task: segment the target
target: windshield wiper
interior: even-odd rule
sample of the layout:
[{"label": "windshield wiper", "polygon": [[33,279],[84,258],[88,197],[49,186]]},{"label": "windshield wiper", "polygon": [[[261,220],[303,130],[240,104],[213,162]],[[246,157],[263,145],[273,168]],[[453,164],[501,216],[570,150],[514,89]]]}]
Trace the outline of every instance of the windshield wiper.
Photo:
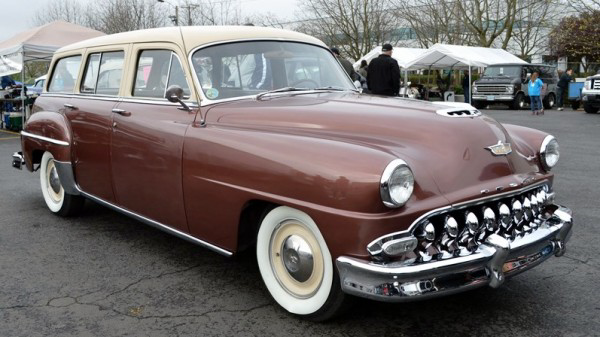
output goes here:
[{"label": "windshield wiper", "polygon": [[358,92],[360,91],[357,89],[352,89],[340,87],[328,86],[326,87],[321,87],[312,89],[315,90],[322,90],[339,91],[349,91],[347,90]]},{"label": "windshield wiper", "polygon": [[256,95],[256,100],[260,100],[263,96],[268,94],[285,92],[300,91],[306,91],[311,89],[306,88],[286,87],[282,87],[284,88],[280,88],[263,92]]}]

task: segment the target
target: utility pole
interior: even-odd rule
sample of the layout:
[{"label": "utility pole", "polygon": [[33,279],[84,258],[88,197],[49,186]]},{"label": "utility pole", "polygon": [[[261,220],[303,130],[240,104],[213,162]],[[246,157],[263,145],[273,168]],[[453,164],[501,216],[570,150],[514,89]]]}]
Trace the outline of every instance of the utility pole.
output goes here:
[{"label": "utility pole", "polygon": [[163,0],[157,0],[157,2],[162,3],[166,3],[171,6],[175,8],[175,15],[170,15],[169,17],[175,26],[179,26],[179,7],[178,5],[174,5],[167,1]]},{"label": "utility pole", "polygon": [[191,4],[186,6],[181,6],[182,8],[186,8],[188,11],[188,25],[191,26],[193,25],[192,16],[192,10],[200,6],[196,4]]}]

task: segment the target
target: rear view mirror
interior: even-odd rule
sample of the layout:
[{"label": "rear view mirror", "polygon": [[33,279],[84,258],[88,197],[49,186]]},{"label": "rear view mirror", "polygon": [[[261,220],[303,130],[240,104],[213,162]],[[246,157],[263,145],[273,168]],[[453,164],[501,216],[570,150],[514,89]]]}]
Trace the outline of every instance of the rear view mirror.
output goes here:
[{"label": "rear view mirror", "polygon": [[167,89],[165,93],[165,97],[169,102],[181,104],[184,110],[189,111],[190,111],[190,108],[182,101],[184,93],[184,91],[180,86],[176,85],[172,85],[167,88]]}]

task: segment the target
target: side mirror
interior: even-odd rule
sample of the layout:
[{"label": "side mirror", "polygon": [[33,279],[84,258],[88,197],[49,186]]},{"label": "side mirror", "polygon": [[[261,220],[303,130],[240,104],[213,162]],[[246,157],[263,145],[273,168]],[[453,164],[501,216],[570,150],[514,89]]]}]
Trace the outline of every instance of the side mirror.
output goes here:
[{"label": "side mirror", "polygon": [[170,102],[174,103],[178,103],[182,105],[183,110],[188,111],[192,110],[182,101],[184,92],[182,88],[180,86],[176,85],[172,85],[167,88],[167,89],[165,93],[165,98]]}]

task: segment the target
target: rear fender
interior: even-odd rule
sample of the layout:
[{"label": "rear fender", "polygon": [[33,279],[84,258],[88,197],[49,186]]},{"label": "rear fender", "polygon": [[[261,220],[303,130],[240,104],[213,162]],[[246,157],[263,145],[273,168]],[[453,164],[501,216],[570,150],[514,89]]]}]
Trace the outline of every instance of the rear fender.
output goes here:
[{"label": "rear fender", "polygon": [[30,171],[34,171],[34,164],[40,163],[42,155],[45,151],[49,151],[53,156],[56,161],[71,164],[71,151],[72,137],[69,125],[64,115],[55,112],[41,111],[31,115],[24,128],[21,134],[22,149],[27,169]]}]

